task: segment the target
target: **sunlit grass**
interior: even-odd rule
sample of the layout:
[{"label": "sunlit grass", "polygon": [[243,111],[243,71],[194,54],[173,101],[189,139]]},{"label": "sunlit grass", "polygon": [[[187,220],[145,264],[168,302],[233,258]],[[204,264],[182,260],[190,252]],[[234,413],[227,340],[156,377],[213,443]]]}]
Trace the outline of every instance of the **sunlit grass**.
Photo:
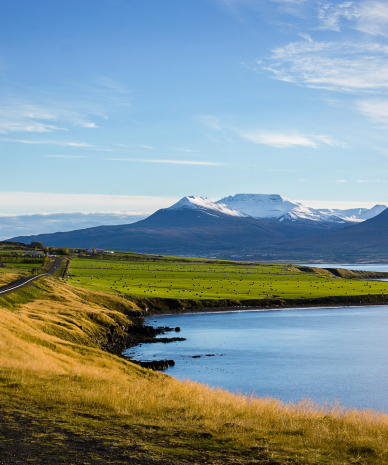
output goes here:
[{"label": "sunlit grass", "polygon": [[286,299],[313,298],[332,296],[349,296],[388,293],[388,282],[368,281],[338,278],[323,270],[315,269],[315,272],[302,272],[298,267],[281,265],[244,264],[200,262],[174,262],[170,260],[146,261],[125,261],[81,259],[72,259],[69,282],[73,285],[106,292],[118,292],[137,296],[188,299],[233,299],[240,300],[259,299],[275,296]]},{"label": "sunlit grass", "polygon": [[[114,436],[118,441],[134,438],[155,456],[168,457],[189,463],[205,462],[214,463],[222,457],[225,463],[251,463],[256,458],[284,461],[293,459],[299,463],[328,463],[332,464],[355,463],[384,464],[388,462],[388,416],[376,412],[344,409],[339,406],[322,406],[306,401],[295,404],[284,404],[276,400],[237,395],[218,389],[212,389],[190,381],[180,382],[168,376],[146,370],[101,350],[101,343],[105,338],[107,328],[113,326],[119,329],[128,322],[123,313],[136,310],[136,305],[121,297],[74,288],[48,277],[39,283],[43,290],[31,289],[23,290],[12,306],[12,297],[0,300],[0,373],[0,398],[2,402],[61,421],[81,433],[88,427],[100,435]],[[94,418],[85,422],[86,415]]]}]

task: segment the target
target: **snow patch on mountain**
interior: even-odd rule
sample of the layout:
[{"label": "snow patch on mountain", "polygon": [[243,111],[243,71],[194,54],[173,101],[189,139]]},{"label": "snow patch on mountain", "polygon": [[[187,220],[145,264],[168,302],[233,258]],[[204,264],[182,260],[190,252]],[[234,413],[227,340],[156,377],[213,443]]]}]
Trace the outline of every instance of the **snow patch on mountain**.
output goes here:
[{"label": "snow patch on mountain", "polygon": [[184,209],[199,210],[209,214],[209,211],[213,211],[224,214],[232,216],[241,217],[248,217],[249,214],[244,213],[221,203],[216,203],[212,202],[208,199],[197,196],[186,196],[170,207],[166,210],[179,210]]},{"label": "snow patch on mountain", "polygon": [[377,205],[370,209],[361,208],[344,210],[336,209],[315,209],[305,206],[298,202],[292,201],[278,194],[236,194],[238,195],[226,197],[218,201],[217,203],[223,204],[247,214],[255,218],[276,220],[288,222],[307,221],[336,223],[340,224],[361,222],[374,217],[386,209],[386,205]]},{"label": "snow patch on mountain", "polygon": [[224,204],[231,208],[238,210],[256,218],[265,218],[276,219],[281,217],[293,209],[301,205],[277,194],[238,194],[236,195],[226,197],[215,203],[220,204]]}]

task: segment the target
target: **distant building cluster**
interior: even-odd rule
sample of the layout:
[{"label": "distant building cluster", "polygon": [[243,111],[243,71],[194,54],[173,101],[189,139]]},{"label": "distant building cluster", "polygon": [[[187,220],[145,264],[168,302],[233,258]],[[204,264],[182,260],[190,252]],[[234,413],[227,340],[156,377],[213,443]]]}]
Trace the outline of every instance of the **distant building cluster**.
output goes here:
[{"label": "distant building cluster", "polygon": [[114,252],[113,251],[109,251],[102,249],[93,248],[91,249],[87,249],[86,251],[87,253],[96,254],[114,254]]}]

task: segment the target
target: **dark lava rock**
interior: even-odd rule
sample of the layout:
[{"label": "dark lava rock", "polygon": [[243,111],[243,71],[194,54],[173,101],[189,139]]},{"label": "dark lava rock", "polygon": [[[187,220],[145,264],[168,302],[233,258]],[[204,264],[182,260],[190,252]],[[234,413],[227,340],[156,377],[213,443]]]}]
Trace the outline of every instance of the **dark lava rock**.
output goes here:
[{"label": "dark lava rock", "polygon": [[154,370],[164,370],[170,366],[174,366],[175,364],[174,360],[162,360],[156,361],[158,360],[152,361],[136,361],[132,360],[132,362],[142,367]]},{"label": "dark lava rock", "polygon": [[174,337],[172,338],[155,338],[151,341],[149,342],[155,343],[159,342],[166,343],[180,341],[185,341],[186,339],[187,338]]}]

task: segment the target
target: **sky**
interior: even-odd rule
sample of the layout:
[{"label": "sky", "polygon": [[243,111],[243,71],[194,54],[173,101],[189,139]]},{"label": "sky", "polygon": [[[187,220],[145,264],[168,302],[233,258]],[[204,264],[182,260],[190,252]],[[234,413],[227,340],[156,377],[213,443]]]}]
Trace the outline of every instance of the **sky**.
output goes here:
[{"label": "sky", "polygon": [[239,193],[279,194],[310,206],[343,207],[388,203],[388,2],[373,1],[257,0],[68,0],[61,2],[50,0],[2,0],[0,26],[0,143],[1,163],[0,212],[3,216],[47,213],[102,212],[123,212],[135,219],[172,204],[184,195],[196,195],[216,199]]}]

